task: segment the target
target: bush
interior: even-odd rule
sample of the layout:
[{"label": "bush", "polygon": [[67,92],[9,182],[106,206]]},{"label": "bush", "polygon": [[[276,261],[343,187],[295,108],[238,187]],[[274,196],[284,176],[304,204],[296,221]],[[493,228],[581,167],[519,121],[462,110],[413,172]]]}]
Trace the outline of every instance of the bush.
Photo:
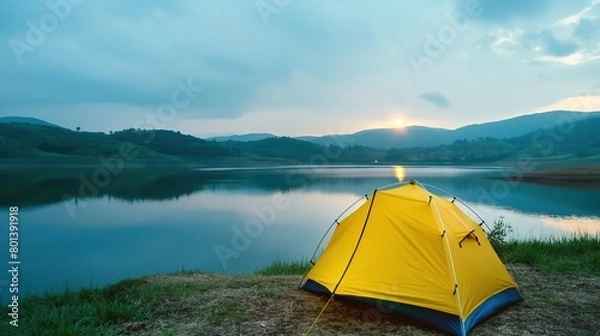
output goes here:
[{"label": "bush", "polygon": [[513,233],[513,229],[510,223],[506,222],[505,221],[503,216],[501,216],[496,220],[495,220],[490,232],[488,234],[488,239],[497,253],[501,252],[502,245],[506,244],[506,239],[508,235]]}]

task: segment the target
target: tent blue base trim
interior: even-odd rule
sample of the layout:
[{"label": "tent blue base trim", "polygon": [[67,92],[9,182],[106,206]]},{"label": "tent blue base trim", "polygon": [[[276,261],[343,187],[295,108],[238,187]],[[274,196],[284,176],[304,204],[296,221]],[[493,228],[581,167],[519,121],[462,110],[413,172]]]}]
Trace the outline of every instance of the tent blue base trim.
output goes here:
[{"label": "tent blue base trim", "polygon": [[325,294],[331,294],[331,293],[327,288],[320,284],[310,279],[309,279],[299,288],[308,291]]},{"label": "tent blue base trim", "polygon": [[[465,336],[469,331],[489,317],[504,308],[510,305],[523,300],[521,295],[518,290],[511,288],[499,293],[491,297],[474,310],[463,324],[459,316],[442,312],[435,310],[391,301],[372,299],[354,296],[340,296],[367,303],[385,307],[385,309],[395,311],[431,327],[448,333],[452,335]],[[301,289],[322,294],[332,294],[327,288],[316,282],[309,279],[301,286]]]},{"label": "tent blue base trim", "polygon": [[489,298],[473,311],[467,318],[464,324],[467,332],[486,319],[503,309],[524,299],[521,294],[516,288],[510,288],[500,292]]}]

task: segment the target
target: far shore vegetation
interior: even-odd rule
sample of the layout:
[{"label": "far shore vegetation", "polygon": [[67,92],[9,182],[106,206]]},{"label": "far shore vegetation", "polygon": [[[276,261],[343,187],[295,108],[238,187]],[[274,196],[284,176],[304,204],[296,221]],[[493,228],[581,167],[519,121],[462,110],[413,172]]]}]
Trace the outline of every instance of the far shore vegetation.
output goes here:
[{"label": "far shore vegetation", "polygon": [[[309,262],[277,260],[270,265],[251,274],[235,275],[220,275],[191,270],[181,270],[172,274],[128,279],[103,288],[89,288],[26,298],[20,301],[19,328],[10,328],[11,335],[301,335],[314,320],[328,298],[297,290],[301,275],[308,271]],[[518,282],[525,297],[525,301],[502,312],[476,328],[471,335],[556,334],[593,335],[600,327],[600,306],[597,299],[600,295],[600,236],[581,235],[545,240],[503,241],[501,232],[494,243],[500,256]],[[351,301],[336,299],[328,308],[319,322],[315,335],[337,335],[341,334],[372,335],[438,335],[437,331],[425,329],[393,313]],[[508,228],[502,222],[495,230]]]},{"label": "far shore vegetation", "polygon": [[394,148],[386,149],[349,144],[323,145],[288,137],[274,137],[245,142],[232,140],[220,142],[202,139],[175,131],[161,130],[128,129],[109,133],[78,131],[57,127],[19,123],[0,123],[0,166],[15,167],[47,165],[79,167],[84,166],[140,167],[145,165],[155,166],[211,167],[220,166],[249,166],[307,164],[341,164],[382,164],[475,165],[513,166],[526,161],[530,167],[534,163],[537,169],[596,164],[600,159],[600,138],[596,130],[600,127],[600,117],[573,123],[573,131],[555,141],[546,134],[554,134],[551,129],[508,139],[484,138],[457,140],[450,144],[421,148]]}]

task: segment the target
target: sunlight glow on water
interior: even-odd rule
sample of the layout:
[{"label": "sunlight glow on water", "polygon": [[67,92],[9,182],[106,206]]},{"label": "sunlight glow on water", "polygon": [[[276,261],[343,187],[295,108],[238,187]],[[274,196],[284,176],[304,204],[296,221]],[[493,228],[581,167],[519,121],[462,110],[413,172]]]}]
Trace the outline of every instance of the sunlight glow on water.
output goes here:
[{"label": "sunlight glow on water", "polygon": [[600,235],[600,218],[596,217],[576,217],[578,216],[564,217],[538,216],[539,220],[549,227],[556,228],[561,231],[578,235]]}]

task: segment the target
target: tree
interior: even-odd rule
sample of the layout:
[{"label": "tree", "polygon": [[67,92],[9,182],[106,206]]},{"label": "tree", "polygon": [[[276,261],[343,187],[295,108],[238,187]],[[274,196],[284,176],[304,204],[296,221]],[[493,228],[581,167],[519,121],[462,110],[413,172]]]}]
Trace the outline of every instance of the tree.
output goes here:
[{"label": "tree", "polygon": [[81,128],[82,127],[76,127],[76,131],[79,132],[80,132]]}]

